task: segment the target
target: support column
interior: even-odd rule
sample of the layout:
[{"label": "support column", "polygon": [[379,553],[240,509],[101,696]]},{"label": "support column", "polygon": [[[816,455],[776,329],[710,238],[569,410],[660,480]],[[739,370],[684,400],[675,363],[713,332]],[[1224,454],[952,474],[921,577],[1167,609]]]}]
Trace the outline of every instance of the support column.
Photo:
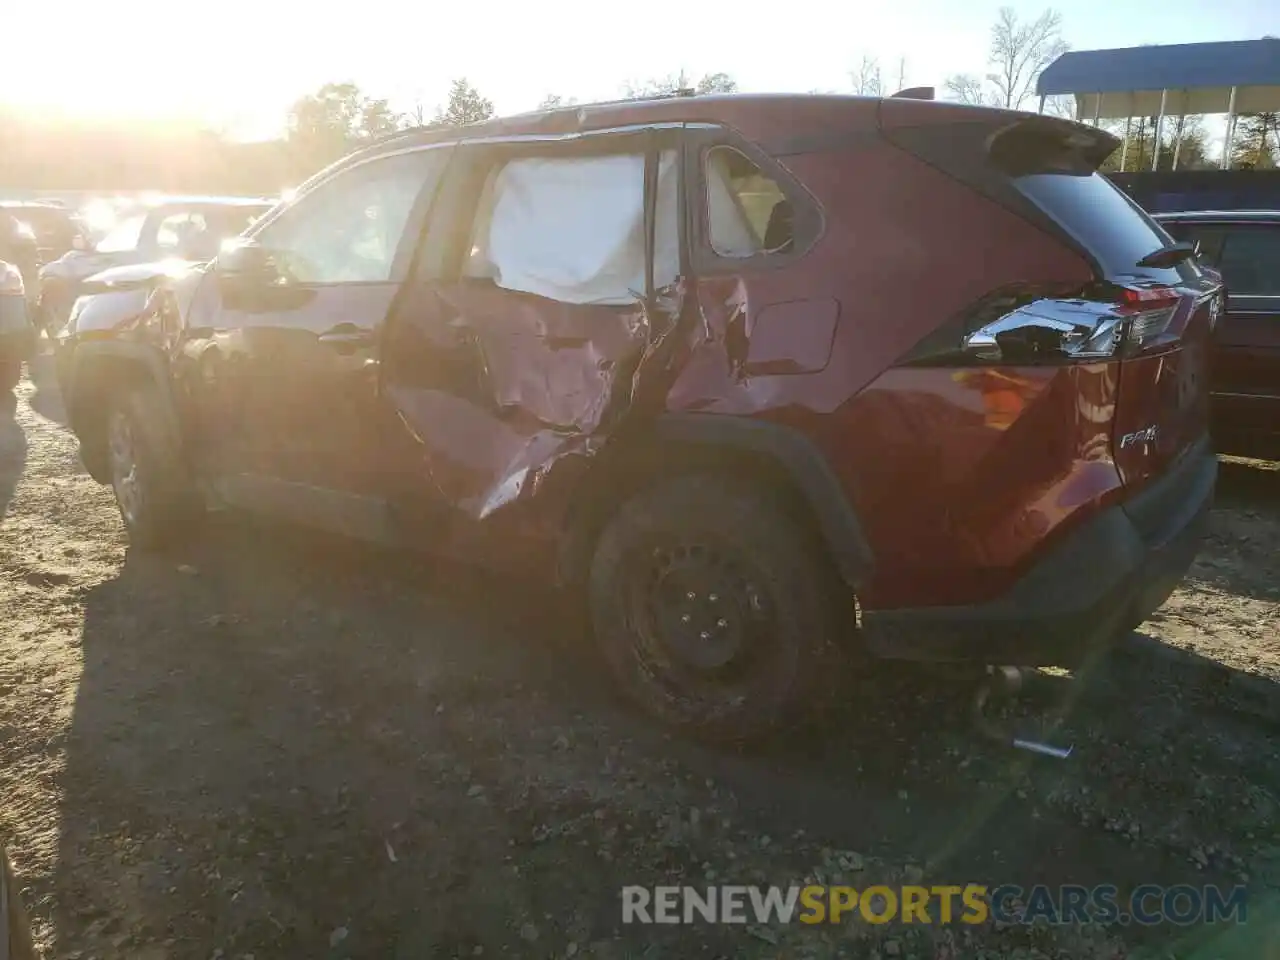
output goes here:
[{"label": "support column", "polygon": [[1039,99],[1038,113],[1043,114],[1047,97],[1042,94]]},{"label": "support column", "polygon": [[1233,85],[1230,90],[1226,128],[1220,168],[1225,170],[1229,168],[1236,121],[1236,108],[1237,88]]},{"label": "support column", "polygon": [[1127,158],[1131,129],[1132,117],[1127,115],[1124,133],[1124,139],[1122,145],[1122,154],[1120,164],[1120,172],[1124,172],[1126,168]]},{"label": "support column", "polygon": [[1095,108],[1093,118],[1093,125],[1096,129],[1099,125],[1100,117],[1100,112],[1102,93],[1099,92],[1095,94]]},{"label": "support column", "polygon": [[1158,169],[1158,165],[1161,148],[1161,138],[1163,127],[1163,122],[1167,105],[1167,89],[1162,89],[1159,112],[1155,125],[1152,164],[1151,170],[1154,172]]}]

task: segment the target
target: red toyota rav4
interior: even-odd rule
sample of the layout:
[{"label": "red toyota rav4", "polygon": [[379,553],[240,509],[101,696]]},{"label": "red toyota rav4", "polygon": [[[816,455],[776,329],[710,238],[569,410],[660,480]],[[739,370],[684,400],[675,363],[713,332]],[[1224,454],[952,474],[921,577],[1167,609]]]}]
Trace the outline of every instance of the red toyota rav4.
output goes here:
[{"label": "red toyota rav4", "polygon": [[1099,129],[1035,115],[915,100],[817,96],[729,96],[662,99],[561,109],[458,129],[408,132],[367,148],[320,173],[210,264],[169,285],[110,337],[76,347],[67,404],[88,470],[114,488],[133,543],[143,548],[180,535],[205,503],[240,508],[547,577],[584,593],[604,660],[623,688],[661,719],[704,734],[749,738],[800,716],[830,684],[834,659],[853,644],[878,656],[1064,665],[1141,621],[1173,591],[1196,553],[1215,485],[1216,463],[1206,442],[1205,348],[1222,296],[1191,255],[1095,170],[1117,142]]}]

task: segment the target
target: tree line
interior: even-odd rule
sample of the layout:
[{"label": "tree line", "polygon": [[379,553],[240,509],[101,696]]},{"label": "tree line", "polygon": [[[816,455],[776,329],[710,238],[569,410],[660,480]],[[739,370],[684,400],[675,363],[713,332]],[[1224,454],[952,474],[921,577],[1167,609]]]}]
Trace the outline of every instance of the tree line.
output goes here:
[{"label": "tree line", "polygon": [[[159,123],[53,122],[0,114],[6,132],[0,158],[0,189],[31,191],[79,190],[226,193],[275,195],[356,148],[402,130],[453,126],[482,121],[494,116],[494,104],[465,77],[453,81],[443,105],[430,112],[421,103],[404,112],[394,110],[387,99],[368,96],[354,81],[330,82],[294,102],[286,115],[283,135],[278,140],[239,142],[217,131]],[[694,78],[682,73],[623,85],[621,99],[645,98],[687,88],[699,93],[736,92],[738,83],[724,72]],[[572,105],[575,100],[551,93],[540,103],[540,110]]]},{"label": "tree line", "polygon": [[[421,102],[405,113],[393,109],[388,100],[369,96],[353,81],[331,82],[300,98],[288,110],[283,137],[265,142],[239,142],[215,131],[140,123],[114,125],[83,122],[58,125],[0,114],[6,132],[0,158],[0,189],[45,190],[145,190],[276,194],[357,147],[400,130],[460,125],[493,117],[494,105],[464,76],[453,81],[442,106],[429,111]],[[1002,7],[991,30],[986,73],[950,75],[943,83],[940,96],[955,101],[1020,109],[1036,108],[1035,82],[1044,68],[1067,50],[1060,13],[1050,8],[1030,20]],[[1239,118],[1230,161],[1233,167],[1270,169],[1280,160],[1280,123],[1275,113]],[[1170,168],[1176,149],[1179,169],[1215,167],[1202,117],[1168,118],[1161,127],[1160,168]],[[685,89],[698,93],[736,92],[739,84],[723,71],[694,77],[683,72],[622,85],[622,99],[668,94]],[[848,93],[886,96],[908,85],[905,57],[885,71],[877,58],[865,55],[849,75]],[[1128,141],[1126,170],[1149,169],[1155,146],[1156,118],[1135,118],[1126,133],[1123,123],[1110,122],[1103,125]],[[1046,110],[1061,116],[1074,115],[1072,97],[1050,98]],[[573,105],[574,99],[548,93],[539,106],[544,109]],[[1122,151],[1117,149],[1103,169],[1119,169]]]}]

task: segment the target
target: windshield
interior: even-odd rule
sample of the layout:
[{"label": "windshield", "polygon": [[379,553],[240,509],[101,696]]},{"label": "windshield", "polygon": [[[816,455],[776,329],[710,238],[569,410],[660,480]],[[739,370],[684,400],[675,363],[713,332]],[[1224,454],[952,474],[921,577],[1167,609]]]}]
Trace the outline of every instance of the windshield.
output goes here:
[{"label": "windshield", "polygon": [[146,217],[146,214],[139,214],[123,221],[113,228],[96,246],[97,251],[103,253],[123,252],[137,249]]}]

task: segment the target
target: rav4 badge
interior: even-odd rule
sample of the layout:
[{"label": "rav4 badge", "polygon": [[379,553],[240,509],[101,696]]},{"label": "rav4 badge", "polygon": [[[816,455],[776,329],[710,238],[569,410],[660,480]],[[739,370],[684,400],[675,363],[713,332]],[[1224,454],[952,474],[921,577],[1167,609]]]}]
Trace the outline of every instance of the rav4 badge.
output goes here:
[{"label": "rav4 badge", "polygon": [[1158,425],[1153,424],[1141,430],[1129,433],[1122,436],[1120,443],[1120,448],[1125,449],[1138,442],[1149,442],[1154,443],[1158,435]]}]

